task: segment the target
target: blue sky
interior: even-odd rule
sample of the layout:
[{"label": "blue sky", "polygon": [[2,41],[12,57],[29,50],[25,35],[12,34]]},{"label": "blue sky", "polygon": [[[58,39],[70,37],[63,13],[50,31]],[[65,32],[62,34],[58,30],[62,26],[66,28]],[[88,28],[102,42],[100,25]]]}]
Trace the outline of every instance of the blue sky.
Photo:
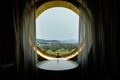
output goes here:
[{"label": "blue sky", "polygon": [[53,7],[55,8],[50,8],[41,13],[36,19],[36,38],[39,39],[54,40],[63,40],[74,39],[78,40],[78,31],[79,21],[79,17],[76,13],[69,9],[61,7]]}]

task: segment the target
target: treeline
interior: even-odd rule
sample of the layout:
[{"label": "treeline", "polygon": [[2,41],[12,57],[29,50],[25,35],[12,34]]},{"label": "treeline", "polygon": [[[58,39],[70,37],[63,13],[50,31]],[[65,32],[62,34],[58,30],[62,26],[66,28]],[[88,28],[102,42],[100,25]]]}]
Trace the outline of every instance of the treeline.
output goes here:
[{"label": "treeline", "polygon": [[60,56],[67,54],[68,54],[74,50],[78,47],[77,44],[78,43],[64,43],[52,44],[54,43],[42,44],[38,43],[38,47],[42,49],[44,51],[49,54],[56,55],[57,55],[58,52]]}]

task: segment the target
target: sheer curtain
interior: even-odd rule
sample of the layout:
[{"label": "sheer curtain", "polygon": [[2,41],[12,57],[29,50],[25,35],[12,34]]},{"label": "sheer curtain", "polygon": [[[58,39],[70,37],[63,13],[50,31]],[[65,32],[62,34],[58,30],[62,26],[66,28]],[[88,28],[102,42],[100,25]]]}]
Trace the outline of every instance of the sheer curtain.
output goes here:
[{"label": "sheer curtain", "polygon": [[90,51],[93,41],[93,33],[92,28],[93,30],[92,26],[93,28],[92,24],[93,26],[92,22],[93,24],[92,16],[90,11],[89,8],[88,8],[85,0],[79,0],[80,4],[79,9],[80,13],[79,18],[79,37],[78,52],[78,62],[80,63],[81,67],[86,67],[84,66],[88,64],[88,55]]},{"label": "sheer curtain", "polygon": [[35,1],[33,0],[13,0],[13,10],[14,26],[16,38],[16,63],[17,75],[17,79],[19,80],[23,80],[27,79],[31,80],[35,80],[36,70],[36,60],[37,55],[35,51],[36,40],[35,36],[36,38],[35,34],[36,36],[35,29]]}]

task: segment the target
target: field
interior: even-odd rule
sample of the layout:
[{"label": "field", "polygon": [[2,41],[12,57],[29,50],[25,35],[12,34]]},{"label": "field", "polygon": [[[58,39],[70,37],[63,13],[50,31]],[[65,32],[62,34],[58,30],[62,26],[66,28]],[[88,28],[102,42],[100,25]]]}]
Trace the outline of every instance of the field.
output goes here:
[{"label": "field", "polygon": [[68,43],[67,41],[67,43],[56,41],[39,41],[38,40],[37,45],[40,49],[44,51],[48,54],[56,55],[59,54],[59,56],[65,55],[68,54],[73,51],[77,48],[77,43]]}]

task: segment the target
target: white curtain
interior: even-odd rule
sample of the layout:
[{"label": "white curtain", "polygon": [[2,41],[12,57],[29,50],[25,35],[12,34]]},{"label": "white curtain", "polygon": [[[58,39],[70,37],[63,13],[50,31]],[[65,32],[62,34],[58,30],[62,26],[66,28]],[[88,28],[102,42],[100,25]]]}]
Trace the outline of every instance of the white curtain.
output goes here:
[{"label": "white curtain", "polygon": [[16,61],[17,75],[17,79],[20,80],[35,80],[36,72],[36,65],[37,55],[35,51],[36,40],[35,35],[36,35],[35,30],[35,6],[34,2],[36,1],[32,0],[14,0],[13,3],[13,10],[14,24],[16,39]]},{"label": "white curtain", "polygon": [[93,42],[93,35],[92,31],[93,33],[92,28],[93,30],[92,26],[93,28],[92,24],[93,22],[92,21],[92,17],[89,9],[88,8],[86,3],[85,0],[81,0],[80,3],[81,4],[79,8],[80,13],[79,18],[79,37],[78,52],[78,61],[80,65],[84,67],[84,65],[87,65],[88,60],[87,62],[88,58],[88,54],[91,48],[91,46]]}]

